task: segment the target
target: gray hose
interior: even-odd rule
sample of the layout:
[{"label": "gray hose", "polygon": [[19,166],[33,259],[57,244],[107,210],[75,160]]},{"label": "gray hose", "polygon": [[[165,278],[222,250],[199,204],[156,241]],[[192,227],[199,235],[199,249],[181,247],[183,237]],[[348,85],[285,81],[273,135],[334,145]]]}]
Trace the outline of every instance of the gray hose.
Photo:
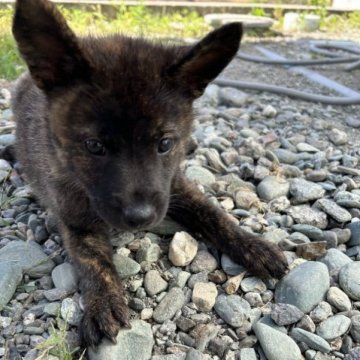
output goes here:
[{"label": "gray hose", "polygon": [[309,43],[309,48],[312,52],[321,54],[330,57],[334,57],[335,59],[338,55],[335,53],[331,51],[327,51],[326,49],[340,50],[354,54],[359,55],[360,55],[360,50],[354,48],[350,45],[354,45],[354,43],[350,42],[328,41],[313,41]]},{"label": "gray hose", "polygon": [[[325,56],[339,59],[336,54],[331,51],[325,49],[335,49],[344,51],[349,52],[353,54],[360,55],[360,50],[352,47],[340,42],[332,41],[314,41],[310,43],[309,48],[312,52],[320,54]],[[349,65],[345,69],[345,71],[351,71],[360,67],[360,56],[357,61]],[[354,44],[351,41],[350,44]]]},{"label": "gray hose", "polygon": [[[347,71],[360,67],[360,51],[349,46],[355,43],[332,41],[315,41],[310,44],[310,50],[316,53],[329,57],[331,59],[308,60],[275,60],[257,56],[250,55],[243,52],[239,52],[236,57],[246,61],[269,64],[290,66],[324,65],[346,63],[351,63],[346,69]],[[332,105],[356,105],[360,104],[360,96],[339,97],[333,96],[328,96],[308,93],[285,87],[253,82],[228,80],[226,79],[216,79],[212,83],[222,86],[228,86],[240,89],[263,91],[274,93],[300,99],[305,101],[316,102]],[[334,49],[349,52],[359,56],[341,57],[326,49]]]},{"label": "gray hose", "polygon": [[271,92],[276,94],[283,95],[307,101],[313,102],[317,102],[332,105],[356,105],[360,104],[360,97],[336,97],[313,94],[292,89],[286,87],[270,85],[262,83],[242,81],[229,80],[225,79],[217,79],[213,81],[213,83],[220,86],[227,86],[236,88],[241,89]]},{"label": "gray hose", "polygon": [[[332,59],[304,60],[277,60],[269,59],[262,57],[255,56],[239,51],[236,56],[236,57],[246,61],[268,64],[281,65],[298,66],[321,65],[325,65],[341,63],[347,63],[356,62],[360,61],[360,50],[355,49],[350,47],[348,43],[345,44],[337,41],[314,41],[309,43],[309,48],[312,52],[320,54],[324,56],[330,57]],[[348,57],[341,57],[337,54],[333,52],[327,50],[327,49],[338,50],[349,52],[359,56]]]},{"label": "gray hose", "polygon": [[358,61],[357,61],[354,63],[349,65],[344,69],[347,71],[351,71],[355,69],[360,68],[360,60]]},{"label": "gray hose", "polygon": [[356,57],[338,57],[330,59],[308,60],[274,60],[256,56],[250,55],[243,52],[239,52],[236,56],[236,58],[239,58],[245,61],[275,65],[303,66],[316,65],[325,65],[345,63],[353,63],[360,60],[360,56]]}]

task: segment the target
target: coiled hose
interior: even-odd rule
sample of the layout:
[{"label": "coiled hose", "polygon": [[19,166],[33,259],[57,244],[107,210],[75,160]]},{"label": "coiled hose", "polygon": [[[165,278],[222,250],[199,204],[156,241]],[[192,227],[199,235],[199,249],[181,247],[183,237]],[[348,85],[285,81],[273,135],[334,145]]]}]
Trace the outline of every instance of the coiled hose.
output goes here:
[{"label": "coiled hose", "polygon": [[[325,41],[312,41],[309,48],[312,52],[329,57],[328,59],[308,60],[275,60],[257,56],[250,55],[243,52],[239,52],[236,57],[242,60],[273,65],[294,66],[329,65],[345,63],[350,63],[346,70],[350,71],[360,67],[360,49],[355,47],[353,42]],[[212,82],[220,86],[228,86],[244,90],[250,90],[263,91],[291,97],[307,101],[333,105],[356,105],[360,104],[360,96],[330,96],[309,93],[281,86],[270,85],[262,83],[222,79],[220,77]],[[345,51],[355,55],[347,57],[340,56],[328,49]]]}]

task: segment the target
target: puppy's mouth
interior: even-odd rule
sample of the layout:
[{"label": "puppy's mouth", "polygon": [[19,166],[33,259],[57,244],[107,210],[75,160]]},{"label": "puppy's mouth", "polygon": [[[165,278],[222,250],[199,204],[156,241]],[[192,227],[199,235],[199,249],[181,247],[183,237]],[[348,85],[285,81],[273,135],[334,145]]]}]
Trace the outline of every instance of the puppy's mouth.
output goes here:
[{"label": "puppy's mouth", "polygon": [[94,208],[101,219],[106,223],[112,227],[120,230],[135,231],[147,230],[161,223],[167,213],[168,204],[163,204],[159,210],[159,206],[156,207],[150,204],[139,204],[135,206],[133,205],[126,207],[118,208],[110,206],[98,201],[94,202]]}]

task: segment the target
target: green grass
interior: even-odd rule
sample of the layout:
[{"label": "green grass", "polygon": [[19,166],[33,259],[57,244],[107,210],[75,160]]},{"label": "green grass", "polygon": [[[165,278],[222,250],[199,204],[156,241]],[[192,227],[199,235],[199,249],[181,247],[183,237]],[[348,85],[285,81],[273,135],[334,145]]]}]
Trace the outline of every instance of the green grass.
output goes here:
[{"label": "green grass", "polygon": [[359,30],[360,28],[360,11],[354,11],[356,12],[352,12],[345,15],[341,15],[333,14],[324,19],[324,29],[330,31],[342,31]]},{"label": "green grass", "polygon": [[84,352],[80,354],[79,352],[79,348],[71,349],[68,343],[66,336],[66,322],[59,321],[60,317],[58,315],[57,322],[60,329],[56,328],[52,323],[51,326],[51,335],[43,342],[39,344],[36,348],[40,351],[40,355],[38,356],[36,360],[43,360],[47,359],[48,355],[52,355],[57,357],[61,360],[74,360],[76,355],[76,359],[82,360],[84,357]]},{"label": "green grass", "polygon": [[14,79],[24,69],[23,64],[18,54],[13,40],[10,33],[11,27],[11,17],[12,11],[10,7],[0,9],[0,78],[10,79]]},{"label": "green grass", "polygon": [[[91,34],[104,34],[116,32],[134,36],[142,36],[152,38],[158,38],[175,39],[199,37],[205,34],[209,29],[201,16],[195,12],[189,11],[180,11],[160,14],[154,12],[142,5],[130,7],[124,6],[115,7],[111,17],[104,14],[99,6],[92,6],[86,11],[81,9],[60,7],[59,8],[72,28],[75,32],[82,35]],[[16,49],[15,43],[11,34],[11,25],[13,10],[11,6],[4,8],[0,8],[0,77],[11,80],[16,78],[25,68],[23,63]]]}]

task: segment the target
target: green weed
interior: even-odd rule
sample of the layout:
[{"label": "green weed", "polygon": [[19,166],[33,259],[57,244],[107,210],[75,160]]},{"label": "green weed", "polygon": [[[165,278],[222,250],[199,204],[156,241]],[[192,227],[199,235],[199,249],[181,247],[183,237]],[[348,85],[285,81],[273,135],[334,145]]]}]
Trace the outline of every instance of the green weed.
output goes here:
[{"label": "green weed", "polygon": [[[79,353],[79,348],[71,349],[68,343],[66,336],[66,322],[59,321],[60,316],[58,316],[58,321],[59,329],[55,328],[55,326],[51,323],[52,329],[52,334],[43,342],[38,345],[37,348],[40,352],[40,354],[36,360],[43,360],[47,359],[48,355],[52,355],[57,357],[61,360],[71,360],[75,359],[74,355]],[[76,358],[80,360],[84,358],[85,351]]]},{"label": "green weed", "polygon": [[10,33],[11,27],[12,12],[12,8],[10,6],[0,10],[0,78],[13,79],[17,77],[24,69],[24,65],[17,51],[15,46],[14,41]]},{"label": "green weed", "polygon": [[323,25],[324,22],[328,14],[327,7],[330,6],[330,0],[308,0],[308,5],[311,5],[319,7],[317,8],[319,9],[315,10],[315,14],[319,15],[320,17],[321,24]]},{"label": "green weed", "polygon": [[264,9],[262,8],[252,8],[252,9],[249,14],[253,16],[257,16],[262,17],[268,16],[267,15]]},{"label": "green weed", "polygon": [[342,15],[333,14],[329,16],[324,19],[324,26],[323,26],[325,30],[334,32],[335,31],[340,31],[338,30],[345,31],[356,30],[360,29],[360,11],[357,11]]}]

